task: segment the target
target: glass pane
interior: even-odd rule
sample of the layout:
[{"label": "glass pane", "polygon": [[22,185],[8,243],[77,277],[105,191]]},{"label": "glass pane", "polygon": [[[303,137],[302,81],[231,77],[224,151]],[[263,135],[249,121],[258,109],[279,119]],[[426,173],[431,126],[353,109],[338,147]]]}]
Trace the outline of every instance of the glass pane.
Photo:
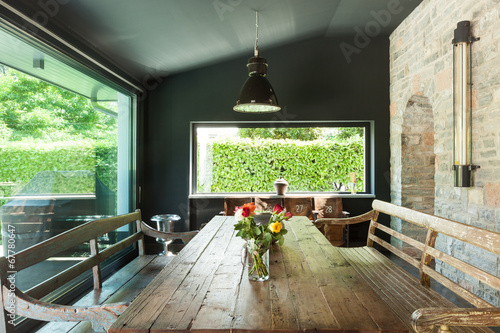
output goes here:
[{"label": "glass pane", "polygon": [[274,192],[273,182],[281,175],[289,184],[287,192],[365,192],[365,127],[271,127],[216,127],[216,125],[200,125],[195,126],[197,154],[196,177],[197,193],[231,193]]},{"label": "glass pane", "polygon": [[[118,161],[118,113],[121,109],[118,101],[103,102],[96,109],[89,99],[7,67],[0,66],[0,153],[2,161],[0,168],[0,195],[2,238],[1,255],[13,254],[75,227],[98,218],[117,215]],[[24,291],[91,255],[87,242],[16,274],[16,285]],[[121,235],[114,231],[101,237],[100,242],[103,249],[115,243]],[[125,150],[128,150],[128,140],[124,140]],[[128,235],[128,227],[121,232]],[[127,198],[129,192],[122,192]]]}]

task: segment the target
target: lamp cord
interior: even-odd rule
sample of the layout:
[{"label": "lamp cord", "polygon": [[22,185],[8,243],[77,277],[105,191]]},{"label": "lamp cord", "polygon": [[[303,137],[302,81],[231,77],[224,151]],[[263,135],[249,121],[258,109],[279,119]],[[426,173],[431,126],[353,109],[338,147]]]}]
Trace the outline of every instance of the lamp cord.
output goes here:
[{"label": "lamp cord", "polygon": [[254,55],[255,57],[259,57],[258,39],[258,35],[259,19],[259,15],[258,17],[259,12],[257,10],[256,13],[256,39],[255,44]]}]

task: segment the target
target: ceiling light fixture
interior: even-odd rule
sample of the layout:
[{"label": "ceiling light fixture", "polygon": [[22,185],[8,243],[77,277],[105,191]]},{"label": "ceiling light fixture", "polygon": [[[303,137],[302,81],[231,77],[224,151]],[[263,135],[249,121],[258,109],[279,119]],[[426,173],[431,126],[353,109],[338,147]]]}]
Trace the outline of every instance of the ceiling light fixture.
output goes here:
[{"label": "ceiling light fixture", "polygon": [[239,97],[233,109],[235,111],[246,113],[261,113],[276,112],[280,110],[281,108],[278,104],[277,98],[271,85],[266,77],[267,67],[266,59],[260,57],[258,45],[258,24],[259,22],[257,10],[256,15],[256,37],[254,53],[254,57],[250,58],[247,65],[249,74],[249,76],[240,91]]}]

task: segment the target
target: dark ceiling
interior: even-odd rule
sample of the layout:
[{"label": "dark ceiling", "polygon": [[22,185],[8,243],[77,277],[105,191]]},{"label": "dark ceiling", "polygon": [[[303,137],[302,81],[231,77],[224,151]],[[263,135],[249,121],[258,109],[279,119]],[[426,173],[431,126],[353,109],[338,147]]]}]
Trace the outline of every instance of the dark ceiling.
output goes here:
[{"label": "dark ceiling", "polygon": [[[259,10],[259,45],[263,58],[267,49],[277,46],[315,37],[353,36],[353,42],[356,31],[367,31],[374,36],[389,35],[412,10],[419,4],[422,0],[141,0],[61,0],[56,8],[38,8],[51,14],[51,23],[84,40],[118,67],[139,80],[150,72],[165,76],[244,55],[251,56],[255,38],[255,11]],[[42,1],[26,1],[33,7]]]}]

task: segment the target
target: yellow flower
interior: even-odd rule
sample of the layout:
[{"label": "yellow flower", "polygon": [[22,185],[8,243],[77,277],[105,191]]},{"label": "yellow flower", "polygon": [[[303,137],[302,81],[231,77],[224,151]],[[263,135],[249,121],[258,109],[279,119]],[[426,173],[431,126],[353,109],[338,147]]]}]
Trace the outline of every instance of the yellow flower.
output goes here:
[{"label": "yellow flower", "polygon": [[282,228],[282,224],[280,222],[277,222],[273,223],[269,225],[269,229],[274,233],[278,233],[280,232]]}]

